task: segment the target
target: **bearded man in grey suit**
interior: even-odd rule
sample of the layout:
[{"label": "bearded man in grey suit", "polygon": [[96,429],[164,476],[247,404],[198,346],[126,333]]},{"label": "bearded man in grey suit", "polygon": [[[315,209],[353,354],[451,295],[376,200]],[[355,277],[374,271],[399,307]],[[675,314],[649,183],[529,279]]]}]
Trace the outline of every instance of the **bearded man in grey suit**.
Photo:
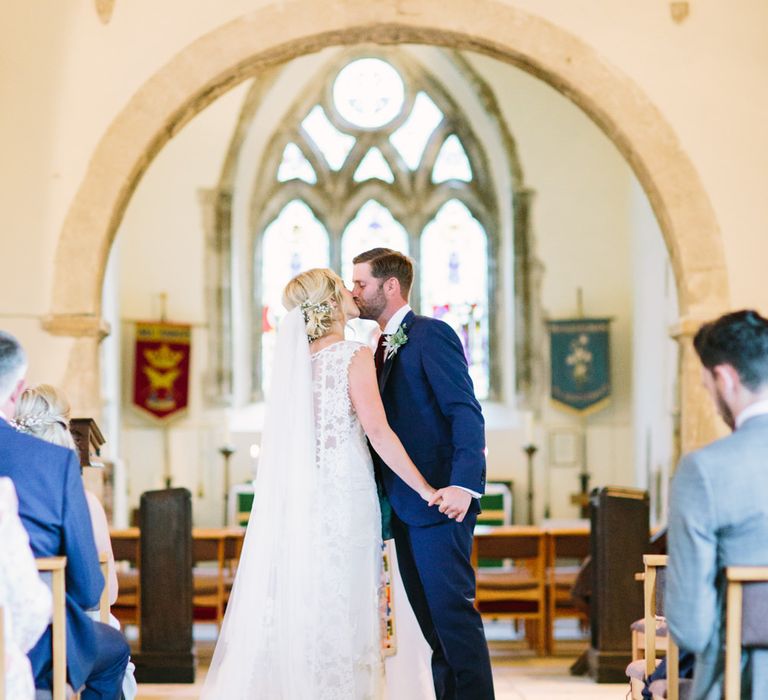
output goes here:
[{"label": "bearded man in grey suit", "polygon": [[[669,524],[669,566],[665,608],[672,635],[681,648],[696,653],[692,696],[697,700],[720,700],[723,691],[725,598],[724,568],[736,565],[768,565],[768,320],[753,311],[740,311],[725,315],[699,329],[694,339],[694,345],[703,366],[703,382],[732,434],[686,456],[680,462],[671,485]],[[741,698],[768,699],[768,650],[753,649],[744,652]]]}]

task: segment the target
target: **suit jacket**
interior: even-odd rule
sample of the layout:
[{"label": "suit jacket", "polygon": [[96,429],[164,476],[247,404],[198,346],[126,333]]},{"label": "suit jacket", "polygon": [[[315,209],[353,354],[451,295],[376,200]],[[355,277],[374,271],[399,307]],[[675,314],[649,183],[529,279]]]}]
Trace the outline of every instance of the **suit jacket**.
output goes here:
[{"label": "suit jacket", "polygon": [[[19,515],[27,531],[34,557],[66,556],[67,660],[69,682],[76,689],[82,686],[91,671],[97,652],[95,624],[84,612],[97,606],[104,583],[99,564],[88,507],[86,503],[78,459],[73,451],[16,431],[0,418],[0,476],[9,476],[15,484],[19,503]],[[52,658],[50,626],[29,654],[36,680],[47,674]]]},{"label": "suit jacket", "polygon": [[[379,379],[379,386],[388,421],[413,461],[433,487],[462,486],[479,493],[484,492],[486,472],[484,422],[479,402],[476,398],[461,343],[452,328],[443,322],[409,312],[402,323],[408,339],[384,364]],[[429,525],[448,520],[436,507],[431,507],[388,468],[380,464],[381,479],[393,509],[402,521],[411,525]],[[479,511],[477,500],[473,498],[472,511]]]},{"label": "suit jacket", "polygon": [[[671,484],[668,540],[669,566],[665,608],[671,632],[681,648],[695,653],[693,697],[699,700],[721,699],[724,668],[724,651],[725,591],[724,568],[733,565],[768,565],[768,415],[759,415],[748,420],[734,433],[684,457],[679,465]],[[742,698],[768,698],[768,651],[752,650],[743,656],[748,665],[744,674]]]}]

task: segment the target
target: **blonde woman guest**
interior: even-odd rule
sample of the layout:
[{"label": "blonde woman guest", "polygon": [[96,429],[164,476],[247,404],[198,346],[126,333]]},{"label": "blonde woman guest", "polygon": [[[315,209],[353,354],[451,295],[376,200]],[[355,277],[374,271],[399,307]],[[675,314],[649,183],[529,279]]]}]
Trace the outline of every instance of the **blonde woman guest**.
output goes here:
[{"label": "blonde woman guest", "polygon": [[[69,428],[71,407],[64,393],[52,385],[41,384],[25,390],[17,404],[13,422],[17,429],[54,444],[76,450],[76,446]],[[110,606],[117,600],[118,586],[114,557],[112,549],[107,518],[103,506],[94,494],[86,489],[85,494],[91,518],[96,546],[99,553],[107,552],[108,562],[108,581]]]},{"label": "blonde woman guest", "polygon": [[18,515],[18,502],[13,482],[8,477],[0,477],[0,590],[0,601],[4,614],[4,629],[0,631],[5,637],[5,697],[14,700],[33,700],[35,693],[33,674],[27,652],[34,646],[49,624],[52,604],[50,591],[38,574],[26,531]]},{"label": "blonde woman guest", "polygon": [[[76,450],[76,446],[69,428],[71,408],[66,396],[56,387],[44,383],[25,390],[17,403],[13,422],[17,429],[54,444]],[[118,584],[114,557],[106,514],[101,503],[95,495],[86,489],[85,495],[92,523],[95,544],[98,552],[107,554],[107,580],[110,607],[118,598]],[[132,700],[137,692],[133,663],[129,661],[123,682],[122,692],[124,700]],[[110,615],[110,626],[116,629],[120,629],[119,621]],[[95,621],[99,620],[98,611],[92,611],[91,615]]]}]

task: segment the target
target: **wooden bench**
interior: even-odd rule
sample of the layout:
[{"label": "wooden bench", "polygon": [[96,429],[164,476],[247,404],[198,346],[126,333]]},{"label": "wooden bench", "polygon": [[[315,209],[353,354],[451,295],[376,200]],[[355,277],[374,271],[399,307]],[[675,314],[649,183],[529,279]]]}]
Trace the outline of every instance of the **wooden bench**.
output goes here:
[{"label": "wooden bench", "polygon": [[[764,602],[768,597],[768,566],[739,566],[726,568],[726,638],[724,694],[725,700],[739,700],[741,691],[741,659],[743,647],[768,647],[768,622],[763,611]],[[760,604],[761,611],[750,614],[750,605]]]}]

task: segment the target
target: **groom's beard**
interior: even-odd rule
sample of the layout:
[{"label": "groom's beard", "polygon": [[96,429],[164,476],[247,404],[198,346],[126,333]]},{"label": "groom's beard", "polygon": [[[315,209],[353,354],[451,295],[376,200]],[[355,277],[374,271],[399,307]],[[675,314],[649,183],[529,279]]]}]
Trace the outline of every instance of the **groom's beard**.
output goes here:
[{"label": "groom's beard", "polygon": [[385,296],[383,292],[383,284],[380,284],[375,294],[371,298],[367,299],[362,296],[358,296],[355,301],[360,311],[360,319],[377,321],[385,309],[387,304]]}]

